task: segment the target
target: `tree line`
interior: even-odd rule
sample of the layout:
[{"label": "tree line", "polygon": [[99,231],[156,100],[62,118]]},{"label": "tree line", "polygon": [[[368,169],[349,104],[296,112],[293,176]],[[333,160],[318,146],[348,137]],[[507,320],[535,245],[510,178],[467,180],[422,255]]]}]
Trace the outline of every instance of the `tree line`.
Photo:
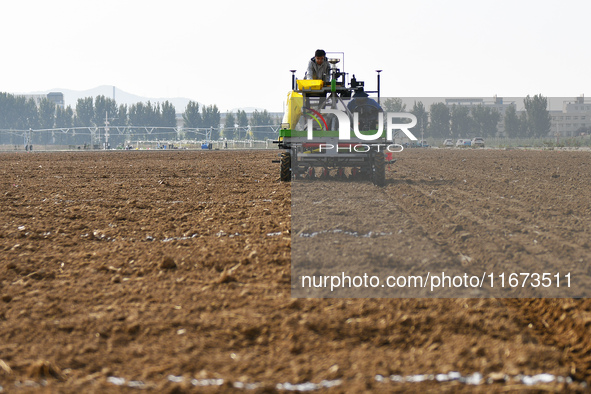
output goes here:
[{"label": "tree line", "polygon": [[[0,129],[16,130],[63,129],[78,127],[103,127],[108,123],[111,128],[125,128],[137,138],[154,139],[170,139],[171,133],[163,128],[177,128],[176,109],[168,100],[163,103],[140,102],[130,105],[117,105],[116,100],[103,96],[79,98],[74,109],[69,106],[63,108],[44,97],[38,105],[30,98],[0,92]],[[469,107],[460,105],[449,106],[441,102],[432,104],[428,110],[421,101],[415,102],[411,111],[417,118],[417,124],[411,131],[416,135],[442,139],[480,136],[486,138],[499,136],[498,126],[502,123],[505,136],[512,138],[543,137],[550,133],[551,118],[547,109],[547,99],[541,95],[528,96],[524,100],[525,111],[518,113],[514,105],[508,107],[503,117],[496,109],[482,105]],[[225,138],[232,139],[252,138],[257,139],[272,138],[280,121],[266,110],[253,112],[249,119],[245,111],[227,112],[222,126],[220,111],[216,105],[205,106],[190,100],[183,113],[184,139],[203,139],[207,128],[211,134],[211,139]],[[405,112],[406,108],[401,99],[389,98],[380,103],[386,112]],[[63,143],[68,137],[54,133],[45,143]],[[89,139],[83,131],[73,132],[77,135],[73,143],[80,143]],[[141,127],[151,127],[150,132],[140,130]]]},{"label": "tree line", "polygon": [[[32,98],[0,92],[0,129],[9,130],[69,129],[79,127],[104,127],[108,124],[111,129],[126,127],[129,133],[143,132],[138,128],[149,127],[152,131],[145,138],[170,138],[170,132],[163,128],[177,128],[176,109],[168,100],[162,103],[140,102],[130,105],[117,105],[116,101],[103,95],[78,99],[74,110],[69,106],[63,108],[47,98],[42,98],[38,105]],[[203,139],[206,128],[210,130],[212,139],[223,137],[230,139],[237,138],[271,138],[272,127],[260,127],[279,124],[280,120],[271,116],[267,110],[260,111],[256,110],[252,113],[250,119],[244,110],[239,110],[235,113],[230,112],[226,113],[225,124],[221,125],[221,115],[217,105],[202,105],[191,100],[187,105],[183,114],[183,127],[190,130],[185,132],[184,139]],[[73,143],[80,143],[87,138],[84,132],[74,130],[74,135],[78,134]],[[54,133],[50,142],[59,143]],[[66,140],[65,136],[58,135],[58,140]],[[203,129],[198,132],[193,129]]]},{"label": "tree line", "polygon": [[[511,138],[545,137],[551,132],[551,117],[547,108],[547,98],[541,95],[536,95],[532,97],[528,95],[524,100],[525,110],[517,113],[515,104],[508,106],[503,117],[496,109],[482,104],[470,107],[456,104],[449,106],[441,102],[431,104],[428,113],[422,101],[414,102],[413,108],[409,112],[415,115],[417,119],[417,125],[411,129],[414,135],[442,139],[468,138],[479,137],[487,138],[499,136],[499,124],[503,126],[505,136]],[[381,104],[385,112],[406,112],[406,106],[399,98],[388,98]]]},{"label": "tree line", "polygon": [[114,99],[103,96],[81,98],[77,100],[75,111],[69,106],[62,108],[47,98],[41,98],[38,107],[34,99],[12,94],[0,92],[0,129],[6,129],[13,130],[67,128],[78,127],[104,127],[108,119],[109,124],[115,126],[139,126],[176,127],[176,116],[174,106],[168,101],[153,104],[149,101],[145,104],[141,102],[129,106],[125,105],[117,105]]}]

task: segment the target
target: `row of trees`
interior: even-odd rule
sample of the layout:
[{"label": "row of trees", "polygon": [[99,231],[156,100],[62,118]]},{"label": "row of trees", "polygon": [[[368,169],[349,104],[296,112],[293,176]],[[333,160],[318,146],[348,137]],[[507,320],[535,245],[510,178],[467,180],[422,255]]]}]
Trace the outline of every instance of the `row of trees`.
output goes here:
[{"label": "row of trees", "polygon": [[49,111],[50,104],[49,100],[41,102],[42,105],[38,108],[33,98],[28,100],[22,96],[15,96],[4,92],[0,92],[0,129],[18,129],[39,128],[42,122],[44,122],[48,112],[50,112],[53,118],[55,110]]},{"label": "row of trees", "polygon": [[[455,104],[450,107],[441,102],[432,104],[428,113],[422,101],[415,102],[411,111],[417,118],[417,126],[410,130],[416,135],[422,135],[440,139],[465,137],[470,138],[478,136],[486,138],[498,136],[499,132],[498,127],[500,123],[504,126],[505,136],[512,138],[545,137],[549,134],[551,127],[551,117],[547,109],[547,98],[541,95],[536,95],[532,97],[528,95],[524,100],[525,111],[517,113],[515,105],[508,106],[503,118],[496,109],[482,105],[469,107]],[[385,99],[382,105],[385,112],[406,112],[406,106],[401,99],[395,98]]]},{"label": "row of trees", "polygon": [[[266,110],[261,111],[255,110],[249,119],[245,110],[239,110],[235,113],[231,112],[226,113],[224,124],[220,125],[220,113],[216,106],[202,107],[199,112],[199,104],[195,102],[189,102],[183,115],[183,120],[185,128],[210,128],[212,132],[212,139],[218,139],[220,136],[228,139],[241,139],[245,138],[262,139],[270,138],[277,131],[276,126],[281,120],[274,117]],[[187,132],[187,138],[195,138],[195,132]]]},{"label": "row of trees", "polygon": [[[163,103],[140,102],[130,105],[117,105],[116,100],[103,96],[79,98],[74,111],[69,105],[64,109],[45,97],[37,104],[34,99],[0,92],[0,129],[14,130],[43,129],[66,129],[78,127],[103,127],[108,125],[113,129],[126,127],[131,133],[135,127],[150,127],[150,138],[170,138],[171,131],[163,128],[177,128],[176,109],[168,100]],[[230,112],[226,113],[225,124],[221,125],[221,115],[217,105],[201,106],[196,102],[190,101],[183,114],[183,126],[188,130],[183,137],[190,139],[202,139],[206,128],[210,130],[212,139],[223,137],[230,139],[239,138],[253,138],[258,139],[271,138],[276,130],[270,125],[277,125],[281,120],[271,116],[266,110],[261,111],[255,110],[249,121],[246,111],[239,110],[235,113]],[[78,137],[71,143],[80,143],[88,132],[78,131]],[[197,131],[190,129],[202,129]]]},{"label": "row of trees", "polygon": [[427,125],[426,129],[431,136],[441,138],[473,137],[477,136],[486,137],[496,136],[498,132],[497,126],[501,117],[499,112],[491,108],[480,105],[471,108],[459,105],[453,105],[451,108],[442,103],[436,103],[431,105],[431,122]]},{"label": "row of trees", "polygon": [[149,100],[146,104],[141,102],[130,106],[124,105],[117,106],[115,101],[104,96],[98,96],[94,99],[90,97],[78,99],[75,111],[70,107],[62,108],[47,98],[43,98],[37,105],[34,99],[0,92],[0,129],[18,130],[105,126],[108,119],[110,126],[141,126],[164,127],[176,127],[176,116],[174,106],[169,102],[152,104]]},{"label": "row of trees", "polygon": [[[163,103],[140,102],[129,106],[116,104],[115,100],[104,96],[82,98],[77,101],[75,111],[71,107],[61,108],[45,97],[37,106],[35,100],[0,92],[0,129],[16,130],[85,127],[103,127],[108,123],[111,128],[126,128],[133,132],[133,128],[150,127],[151,131],[143,138],[171,139],[171,131],[163,129],[177,127],[176,110],[168,100]],[[411,111],[417,118],[417,126],[412,129],[413,134],[443,139],[465,137],[493,137],[499,135],[498,126],[502,121],[506,137],[542,137],[550,134],[551,120],[547,107],[547,99],[541,95],[524,98],[525,111],[517,113],[515,106],[509,106],[501,120],[501,114],[494,109],[483,105],[469,107],[460,105],[448,106],[441,102],[432,104],[428,110],[421,101],[415,102]],[[190,101],[183,114],[183,123],[186,130],[184,137],[190,139],[202,139],[206,128],[210,130],[212,139],[223,137],[230,139],[252,138],[257,139],[272,138],[280,121],[265,111],[254,111],[249,120],[245,111],[239,110],[235,113],[227,112],[222,126],[220,112],[216,105],[201,106],[196,102]],[[389,98],[380,103],[386,112],[406,112],[406,106],[401,99]],[[89,138],[81,131],[73,143],[81,143]],[[54,134],[49,142],[57,142]],[[58,138],[65,141],[65,135]]]}]

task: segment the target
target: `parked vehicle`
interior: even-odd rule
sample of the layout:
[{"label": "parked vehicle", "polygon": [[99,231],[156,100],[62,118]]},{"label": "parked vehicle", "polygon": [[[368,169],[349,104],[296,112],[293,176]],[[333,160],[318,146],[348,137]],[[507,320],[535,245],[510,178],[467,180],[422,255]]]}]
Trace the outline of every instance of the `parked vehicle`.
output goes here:
[{"label": "parked vehicle", "polygon": [[451,139],[446,139],[445,141],[444,139],[443,146],[446,147],[453,147],[454,145],[453,140]]},{"label": "parked vehicle", "polygon": [[484,139],[481,137],[476,137],[472,139],[471,144],[472,147],[484,147],[485,145]]},{"label": "parked vehicle", "polygon": [[458,139],[456,143],[456,147],[470,147],[471,145],[471,140],[467,139]]},{"label": "parked vehicle", "polygon": [[402,143],[402,146],[405,148],[414,148],[425,147],[429,147],[429,146],[426,141],[420,140],[418,141],[414,141]]}]

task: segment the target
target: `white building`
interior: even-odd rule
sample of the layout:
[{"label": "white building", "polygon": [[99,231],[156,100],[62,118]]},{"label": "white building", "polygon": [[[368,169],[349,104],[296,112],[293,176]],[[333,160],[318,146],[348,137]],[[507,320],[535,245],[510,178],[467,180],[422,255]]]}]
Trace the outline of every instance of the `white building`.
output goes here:
[{"label": "white building", "polygon": [[583,128],[587,129],[591,128],[591,102],[585,102],[584,95],[582,95],[571,100],[564,100],[562,110],[550,111],[552,127],[550,133],[556,136],[571,137],[580,135]]}]

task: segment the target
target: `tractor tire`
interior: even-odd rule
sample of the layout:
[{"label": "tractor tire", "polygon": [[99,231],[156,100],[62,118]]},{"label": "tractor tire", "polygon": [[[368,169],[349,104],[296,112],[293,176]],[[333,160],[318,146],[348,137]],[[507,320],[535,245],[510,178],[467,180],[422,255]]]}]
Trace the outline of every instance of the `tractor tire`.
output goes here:
[{"label": "tractor tire", "polygon": [[373,162],[373,175],[372,179],[374,184],[382,188],[386,184],[385,177],[385,169],[386,165],[385,158],[383,152],[379,152],[375,154]]},{"label": "tractor tire", "polygon": [[281,154],[280,159],[280,180],[283,182],[290,182],[292,177],[291,166],[291,156],[290,152],[285,152]]}]

